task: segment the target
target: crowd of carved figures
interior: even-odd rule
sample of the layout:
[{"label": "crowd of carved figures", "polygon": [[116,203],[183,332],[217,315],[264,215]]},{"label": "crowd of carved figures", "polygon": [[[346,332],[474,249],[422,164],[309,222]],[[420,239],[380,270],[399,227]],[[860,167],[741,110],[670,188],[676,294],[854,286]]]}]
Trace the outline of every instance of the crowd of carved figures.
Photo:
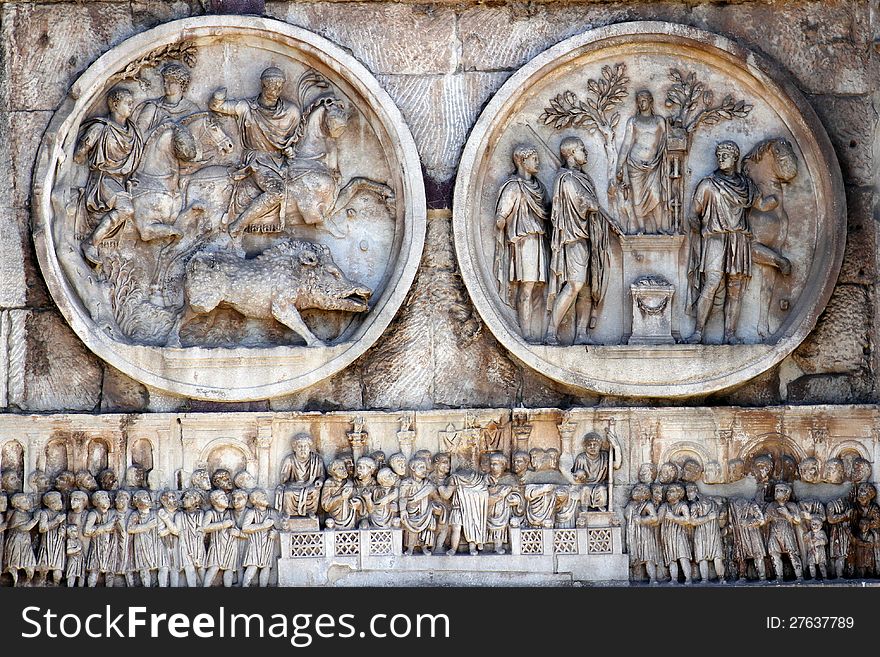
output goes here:
[{"label": "crowd of carved figures", "polygon": [[462,451],[432,453],[422,449],[407,457],[402,453],[340,454],[326,465],[309,434],[297,434],[292,440],[292,453],[283,460],[274,496],[261,489],[249,471],[233,473],[224,468],[195,470],[181,489],[151,490],[144,467],[129,466],[121,485],[114,470],[61,472],[53,480],[40,471],[31,472],[25,493],[20,470],[4,470],[0,498],[0,569],[19,585],[115,586],[237,586],[268,585],[279,553],[279,533],[291,531],[397,528],[403,530],[406,553],[477,554],[485,549],[503,555],[509,548],[509,527],[570,528],[583,525],[583,513],[609,510],[610,462],[607,440],[590,432],[569,473],[562,473],[557,449],[504,452],[464,446]]},{"label": "crowd of carved figures", "polygon": [[774,463],[773,455],[764,454],[753,457],[747,471],[743,460],[730,461],[730,469],[734,482],[749,474],[758,488],[754,496],[713,494],[714,486],[699,482],[703,475],[701,465],[692,459],[681,464],[643,464],[624,513],[632,578],[638,580],[647,576],[648,582],[720,582],[749,579],[857,579],[880,576],[880,506],[876,503],[877,489],[870,481],[871,462],[857,457],[848,464],[835,457],[823,463],[811,456],[796,464],[791,457],[783,456],[784,463]]},{"label": "crowd of carved figures", "polygon": [[[761,141],[745,154],[734,140],[719,141],[715,148],[716,168],[704,170],[689,199],[685,198],[688,158],[698,128],[748,116],[753,107],[728,95],[719,104],[694,74],[672,69],[664,105],[674,111],[668,115],[655,114],[653,93],[645,88],[637,90],[632,114],[619,136],[620,113],[617,109],[630,92],[625,64],[604,68],[601,77],[588,83],[590,98],[585,104],[571,90],[552,98],[540,118],[556,130],[581,130],[600,139],[607,168],[608,190],[599,189],[590,174],[589,152],[580,136],[568,133],[554,150],[533,128],[511,151],[513,172],[499,187],[494,214],[495,227],[494,273],[502,300],[516,310],[521,334],[529,342],[559,345],[562,320],[574,309],[574,344],[593,344],[611,274],[612,237],[624,240],[630,235],[687,238],[686,281],[672,281],[694,319],[694,331],[680,340],[692,343],[708,341],[704,330],[719,296],[723,296],[723,343],[742,343],[737,332],[743,297],[756,268],[761,267],[760,306],[757,333],[761,341],[769,336],[768,313],[777,274],[790,275],[791,263],[781,252],[788,226],[783,204],[783,189],[798,173],[798,160],[788,140],[775,136]],[[555,169],[550,193],[538,177],[546,155]],[[680,242],[668,243],[671,270],[678,270]]]},{"label": "crowd of carved figures", "polygon": [[[300,73],[295,96],[290,98],[287,71],[273,65],[264,69],[257,82],[259,93],[249,98],[229,99],[226,88],[216,88],[203,108],[190,98],[195,46],[180,44],[179,62],[148,62],[161,76],[165,95],[137,103],[131,85],[117,84],[105,94],[106,113],[83,121],[74,153],[67,206],[74,246],[83,259],[71,266],[89,280],[96,273],[107,297],[93,307],[93,318],[118,340],[150,345],[179,347],[183,344],[227,345],[241,342],[243,330],[254,332],[258,319],[265,327],[250,337],[272,344],[301,338],[309,347],[322,345],[300,316],[299,310],[311,308],[327,311],[366,312],[372,289],[347,278],[336,264],[327,246],[295,234],[295,226],[315,227],[335,234],[329,223],[334,214],[345,209],[356,195],[368,191],[389,209],[394,206],[394,193],[387,185],[361,176],[344,181],[339,174],[340,150],[338,145],[354,109],[313,69]],[[232,308],[251,323],[234,330],[204,318],[218,307]],[[273,319],[293,333],[292,337],[270,331]],[[260,239],[242,242],[253,233]],[[194,333],[185,329],[194,320]]]}]

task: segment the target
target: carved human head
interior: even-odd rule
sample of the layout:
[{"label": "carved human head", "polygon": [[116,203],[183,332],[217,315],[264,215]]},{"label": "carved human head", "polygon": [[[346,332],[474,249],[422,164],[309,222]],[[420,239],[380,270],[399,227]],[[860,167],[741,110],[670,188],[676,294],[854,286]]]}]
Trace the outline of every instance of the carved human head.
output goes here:
[{"label": "carved human head", "polygon": [[181,502],[184,509],[188,510],[192,510],[200,507],[203,501],[202,493],[198,490],[194,488],[189,488],[183,493],[182,502]]},{"label": "carved human head", "polygon": [[31,499],[29,495],[24,493],[15,493],[10,499],[10,505],[15,509],[22,511],[31,511]]},{"label": "carved human head", "polygon": [[128,89],[124,87],[115,87],[107,93],[107,103],[109,110],[117,115],[120,119],[125,120],[129,118],[133,109],[134,97],[133,93]]},{"label": "carved human head", "polygon": [[552,448],[548,448],[545,452],[545,460],[547,468],[553,470],[558,470],[559,468],[560,453],[558,449]]},{"label": "carved human head", "polygon": [[229,497],[223,490],[215,489],[210,492],[209,498],[211,505],[218,510],[223,510],[229,507]]},{"label": "carved human head", "polygon": [[425,461],[429,472],[433,470],[433,457],[431,451],[426,449],[420,449],[415,452],[412,458],[420,458]]},{"label": "carved human head", "polygon": [[569,166],[582,166],[586,164],[588,160],[587,152],[584,144],[580,137],[570,136],[563,139],[560,145],[560,154],[562,159]]},{"label": "carved human head", "polygon": [[655,464],[651,463],[644,463],[639,466],[638,473],[638,481],[643,484],[650,484],[655,480],[657,473],[657,468]]},{"label": "carved human head", "polygon": [[212,487],[209,473],[207,469],[196,469],[191,475],[190,479],[191,485],[203,491],[209,491]]},{"label": "carved human head", "polygon": [[224,468],[218,468],[213,473],[211,477],[211,482],[213,487],[222,490],[227,493],[231,492],[234,488],[230,471]]},{"label": "carved human head", "polygon": [[261,73],[261,94],[264,100],[270,103],[274,104],[280,96],[286,79],[284,72],[280,68],[274,67],[268,67]]},{"label": "carved human head", "polygon": [[[50,510],[58,512],[63,510],[63,499],[61,493],[54,491],[50,491],[43,494],[42,499],[43,505]],[[108,499],[108,508],[109,506],[109,497]]]},{"label": "carved human head", "polygon": [[688,482],[685,486],[685,490],[687,499],[692,502],[697,500],[699,495],[699,491],[698,487],[696,483]]},{"label": "carved human head", "polygon": [[590,432],[584,436],[583,441],[584,450],[587,455],[592,458],[597,458],[600,453],[602,445],[602,438],[597,432]]},{"label": "carved human head", "polygon": [[139,490],[134,493],[132,499],[133,505],[141,512],[148,510],[152,507],[152,499],[149,492],[145,490]]},{"label": "carved human head", "polygon": [[539,165],[538,154],[536,148],[530,144],[519,144],[514,148],[512,156],[513,161],[518,171],[532,175],[536,174],[539,169]]},{"label": "carved human head", "polygon": [[822,530],[823,522],[821,518],[814,515],[810,520],[810,528],[814,531],[818,531]]},{"label": "carved human head", "polygon": [[0,478],[0,484],[2,484],[2,491],[8,494],[11,494],[22,490],[22,483],[21,476],[17,470],[13,470],[4,470]]},{"label": "carved human head", "polygon": [[507,459],[503,453],[499,452],[492,452],[489,456],[489,470],[491,475],[496,478],[501,476],[505,472],[507,464]]},{"label": "carved human head", "polygon": [[861,483],[866,482],[870,479],[872,471],[872,467],[870,462],[864,458],[858,457],[852,461],[852,469],[850,478],[853,483]]},{"label": "carved human head", "polygon": [[75,489],[76,485],[76,478],[73,472],[67,471],[63,471],[56,476],[54,484],[55,489],[63,493],[68,493]]},{"label": "carved human head", "polygon": [[69,502],[70,510],[74,512],[81,512],[87,507],[89,499],[86,493],[82,491],[74,491],[70,493]]},{"label": "carved human head", "polygon": [[703,475],[703,481],[708,484],[717,484],[722,483],[722,475],[720,462],[714,461],[709,461],[706,465]]},{"label": "carved human head", "polygon": [[715,151],[719,169],[728,173],[736,170],[736,167],[740,157],[740,150],[738,146],[735,142],[729,140],[725,140],[718,143]]},{"label": "carved human head", "polygon": [[820,465],[818,460],[814,457],[807,457],[800,462],[798,468],[800,479],[805,482],[812,484],[819,483],[820,479]]},{"label": "carved human head", "polygon": [[666,497],[667,501],[673,503],[677,502],[682,499],[685,493],[684,487],[679,484],[675,483],[668,486],[666,490]]},{"label": "carved human head", "polygon": [[543,470],[545,454],[543,449],[537,448],[533,448],[529,450],[529,455],[530,469],[538,471]]},{"label": "carved human head", "polygon": [[728,465],[728,482],[735,482],[741,480],[745,475],[745,462],[741,459],[738,458],[729,460]]},{"label": "carved human head", "polygon": [[845,474],[844,465],[842,460],[838,458],[833,458],[826,461],[823,474],[823,478],[826,483],[835,484],[839,484],[843,483]]},{"label": "carved human head", "polygon": [[773,471],[773,459],[768,455],[759,455],[753,460],[752,471],[753,475],[759,483],[765,483],[769,481],[770,476]]},{"label": "carved human head", "polygon": [[703,468],[699,461],[692,458],[688,458],[683,462],[681,470],[681,479],[686,482],[697,482],[702,476],[703,472]]},{"label": "carved human head", "polygon": [[635,99],[637,107],[640,111],[644,112],[653,108],[653,97],[650,91],[646,89],[641,89],[636,92]]},{"label": "carved human head", "polygon": [[301,461],[307,460],[312,452],[314,446],[312,437],[307,433],[299,433],[293,437],[292,442],[293,451],[296,458]]},{"label": "carved human head", "polygon": [[873,484],[865,482],[858,484],[856,491],[856,499],[861,506],[868,506],[875,498],[877,493]]},{"label": "carved human head", "polygon": [[418,479],[423,479],[427,474],[427,464],[421,459],[414,458],[410,460],[409,465],[410,472],[413,478]]},{"label": "carved human head", "polygon": [[242,470],[236,474],[233,480],[235,487],[241,489],[250,491],[256,488],[257,484],[256,480],[252,474],[246,470]]},{"label": "carved human head", "polygon": [[659,483],[653,483],[650,487],[652,501],[657,505],[663,502],[664,496],[664,486]]},{"label": "carved human head", "polygon": [[253,507],[262,510],[268,508],[268,498],[266,492],[261,489],[254,489],[250,494],[250,502]]},{"label": "carved human head", "polygon": [[634,486],[631,492],[631,500],[638,502],[644,502],[651,498],[651,491],[649,486],[643,483],[639,483]]},{"label": "carved human head", "polygon": [[774,498],[777,502],[784,503],[789,501],[792,491],[790,486],[786,483],[777,483],[774,487]]},{"label": "carved human head", "polygon": [[378,484],[389,489],[398,483],[399,478],[394,471],[387,467],[384,467],[379,470],[376,476]]},{"label": "carved human head", "polygon": [[229,493],[229,497],[231,500],[231,506],[236,510],[241,510],[247,507],[248,497],[249,497],[247,491],[239,489],[234,489]]},{"label": "carved human head", "polygon": [[660,466],[658,474],[658,481],[663,484],[671,484],[679,479],[679,469],[678,465],[670,461],[667,461]]},{"label": "carved human head", "polygon": [[98,489],[98,484],[93,475],[88,470],[81,470],[76,473],[76,487],[89,493],[92,493]]},{"label": "carved human head", "polygon": [[164,509],[170,512],[175,510],[179,507],[180,501],[179,493],[175,490],[167,489],[160,494],[160,502]]},{"label": "carved human head", "polygon": [[407,458],[403,453],[400,452],[393,454],[389,457],[388,462],[389,467],[400,477],[405,477],[407,468]]},{"label": "carved human head", "polygon": [[107,491],[99,490],[92,493],[91,500],[92,505],[101,512],[105,512],[110,509],[111,504],[110,497]]},{"label": "carved human head", "polygon": [[387,458],[385,452],[380,450],[378,450],[371,453],[370,456],[376,463],[378,469],[386,466]]},{"label": "carved human head", "polygon": [[143,488],[146,484],[146,472],[144,467],[138,463],[134,463],[127,468],[125,477],[126,487],[130,489],[136,489]]},{"label": "carved human head", "polygon": [[106,468],[99,473],[98,478],[98,482],[101,488],[106,491],[115,491],[118,487],[118,478],[114,470],[110,468]]},{"label": "carved human head", "polygon": [[187,67],[177,63],[169,63],[162,68],[161,72],[166,94],[170,94],[173,85],[179,86],[180,93],[186,92],[190,86],[191,76]]},{"label": "carved human head", "polygon": [[332,461],[329,466],[328,469],[329,474],[335,479],[340,481],[347,478],[348,474],[348,469],[344,460],[337,458]]},{"label": "carved human head", "polygon": [[131,494],[126,490],[123,489],[116,492],[114,503],[116,509],[119,511],[125,511],[129,510],[131,501]]},{"label": "carved human head", "polygon": [[433,456],[434,471],[441,477],[448,475],[451,469],[451,455],[447,452],[440,452]]},{"label": "carved human head", "polygon": [[514,452],[512,459],[512,469],[515,474],[520,476],[529,470],[530,462],[530,457],[528,453],[524,451],[519,450]]},{"label": "carved human head", "polygon": [[377,464],[371,457],[363,456],[357,460],[355,468],[357,477],[360,481],[365,482],[371,479],[377,470]]},{"label": "carved human head", "polygon": [[40,469],[37,469],[32,472],[28,478],[30,484],[34,491],[42,494],[49,490],[51,486],[51,481],[44,471]]}]

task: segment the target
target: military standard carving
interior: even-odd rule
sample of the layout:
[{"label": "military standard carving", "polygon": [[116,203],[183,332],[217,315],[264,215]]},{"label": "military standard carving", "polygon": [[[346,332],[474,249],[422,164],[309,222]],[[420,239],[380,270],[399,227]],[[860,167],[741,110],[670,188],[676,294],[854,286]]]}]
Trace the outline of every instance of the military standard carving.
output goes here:
[{"label": "military standard carving", "polygon": [[260,399],[301,389],[345,367],[370,346],[389,323],[413,279],[425,235],[424,194],[414,143],[395,106],[364,67],[327,41],[286,24],[259,18],[213,18],[179,20],[134,37],[98,59],[74,86],[46,134],[35,174],[35,234],[41,265],[54,298],[71,326],[92,350],[126,374],[150,386],[190,397],[232,400]]},{"label": "military standard carving", "polygon": [[793,350],[810,331],[828,299],[841,262],[846,218],[840,170],[820,122],[786,76],[726,39],[679,25],[643,22],[598,29],[560,43],[528,63],[503,86],[484,111],[468,141],[457,180],[454,209],[456,246],[463,276],[477,308],[494,334],[518,359],[560,382],[608,394],[668,397],[705,394],[738,384],[773,366]]}]

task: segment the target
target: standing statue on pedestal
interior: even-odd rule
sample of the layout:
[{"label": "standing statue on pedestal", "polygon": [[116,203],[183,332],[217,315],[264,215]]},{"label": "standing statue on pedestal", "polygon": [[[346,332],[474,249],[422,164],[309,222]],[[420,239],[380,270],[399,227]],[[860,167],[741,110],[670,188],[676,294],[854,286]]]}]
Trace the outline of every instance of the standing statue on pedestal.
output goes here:
[{"label": "standing statue on pedestal", "polygon": [[653,109],[653,97],[649,90],[641,89],[635,95],[637,112],[627,123],[619,155],[616,179],[625,199],[623,206],[629,217],[627,228],[629,233],[643,234],[670,233],[669,216],[666,210],[664,165],[666,153],[667,124],[665,118],[655,115]]},{"label": "standing statue on pedestal", "polygon": [[320,493],[325,477],[325,467],[320,455],[315,452],[311,436],[302,432],[292,439],[293,453],[285,458],[282,464],[279,486],[276,490],[276,507],[281,508],[287,517],[308,517],[316,519],[320,500]]},{"label": "standing statue on pedestal", "polygon": [[518,311],[519,324],[524,337],[530,340],[533,336],[532,323],[535,288],[546,283],[548,263],[545,230],[548,219],[546,190],[536,176],[539,166],[537,151],[532,145],[520,144],[513,151],[513,162],[516,169],[515,173],[503,183],[499,191],[495,214],[497,233],[495,255],[495,271],[500,295],[507,303]]},{"label": "standing statue on pedestal", "polygon": [[688,270],[691,309],[695,312],[695,330],[686,342],[694,344],[703,341],[705,329],[718,292],[724,289],[726,297],[724,307],[724,343],[734,344],[739,342],[736,333],[745,288],[752,274],[752,236],[747,215],[748,210],[753,207],[765,211],[773,209],[778,202],[775,196],[763,198],[752,180],[737,169],[741,150],[734,141],[722,141],[716,147],[717,169],[696,186],[691,210],[690,225],[692,231],[690,259]]},{"label": "standing statue on pedestal", "polygon": [[586,172],[588,158],[586,149],[581,139],[576,137],[567,137],[561,141],[560,152],[563,163],[554,183],[551,217],[552,225],[550,279],[547,304],[551,315],[545,342],[550,345],[559,345],[558,331],[563,319],[571,307],[575,304],[576,344],[589,343],[588,331],[595,326],[607,286],[610,250],[608,228],[622,236],[622,230],[600,205],[593,180]]}]

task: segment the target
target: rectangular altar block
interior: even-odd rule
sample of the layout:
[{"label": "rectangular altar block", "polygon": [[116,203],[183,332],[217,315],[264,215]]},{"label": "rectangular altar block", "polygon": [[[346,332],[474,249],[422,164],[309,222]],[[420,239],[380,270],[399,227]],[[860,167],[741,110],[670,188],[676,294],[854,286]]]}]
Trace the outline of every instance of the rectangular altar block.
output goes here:
[{"label": "rectangular altar block", "polygon": [[[687,284],[686,269],[686,255],[683,251],[686,239],[684,235],[627,235],[620,239],[622,254],[622,285],[628,297],[622,307],[628,309],[635,303],[630,288],[642,276],[658,276],[664,278],[673,286],[675,294],[671,301],[670,316],[672,337],[677,340],[681,334],[681,320],[684,316]],[[627,342],[634,332],[633,313],[625,311],[623,315],[624,328],[623,343]]]}]

